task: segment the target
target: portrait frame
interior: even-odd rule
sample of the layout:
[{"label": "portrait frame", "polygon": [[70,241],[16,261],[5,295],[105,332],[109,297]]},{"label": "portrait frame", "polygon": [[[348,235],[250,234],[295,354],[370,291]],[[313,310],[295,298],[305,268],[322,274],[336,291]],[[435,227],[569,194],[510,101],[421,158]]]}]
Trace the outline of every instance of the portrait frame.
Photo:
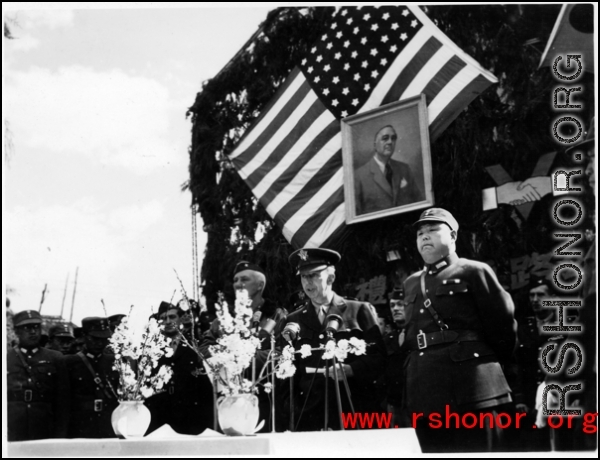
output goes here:
[{"label": "portrait frame", "polygon": [[[366,112],[353,115],[341,120],[343,172],[344,176],[344,195],[346,206],[346,223],[351,224],[404,213],[434,206],[428,118],[425,94],[388,104]],[[381,132],[381,136],[393,134],[390,127],[395,131],[397,138],[392,154],[382,152],[389,152],[391,147],[384,148],[377,152],[376,140]],[[387,154],[389,159],[389,175],[387,180],[383,169],[385,162],[380,161]]]}]

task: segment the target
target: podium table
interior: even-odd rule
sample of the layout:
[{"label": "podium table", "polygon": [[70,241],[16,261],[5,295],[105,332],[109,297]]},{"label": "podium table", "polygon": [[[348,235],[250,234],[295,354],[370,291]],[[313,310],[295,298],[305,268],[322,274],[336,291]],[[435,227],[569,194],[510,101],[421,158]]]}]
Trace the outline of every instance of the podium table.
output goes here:
[{"label": "podium table", "polygon": [[169,456],[185,456],[189,457],[212,456],[275,456],[279,457],[376,456],[410,457],[421,451],[415,432],[412,428],[395,429],[332,431],[324,432],[272,433],[250,436],[230,437],[215,433],[190,436],[173,434],[165,437],[151,435],[140,439],[56,439],[6,443],[8,457],[77,457],[146,456],[150,457]]}]

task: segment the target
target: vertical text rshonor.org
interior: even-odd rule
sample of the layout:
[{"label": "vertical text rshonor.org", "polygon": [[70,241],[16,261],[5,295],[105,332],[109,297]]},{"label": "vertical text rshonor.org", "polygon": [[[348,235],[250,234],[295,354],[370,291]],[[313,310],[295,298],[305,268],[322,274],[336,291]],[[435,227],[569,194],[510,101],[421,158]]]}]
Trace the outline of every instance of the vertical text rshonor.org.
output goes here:
[{"label": "vertical text rshonor.org", "polygon": [[[584,211],[580,202],[574,198],[557,200],[552,211],[555,222],[566,232],[553,234],[556,239],[569,238],[567,242],[555,250],[555,255],[559,257],[569,257],[568,262],[561,263],[553,270],[553,280],[556,286],[566,293],[572,292],[582,284],[583,276],[580,262],[582,254],[580,250],[564,251],[570,246],[574,244],[582,238],[582,233],[566,233],[581,220]],[[553,383],[546,384],[543,393],[543,414],[547,416],[555,415],[566,416],[571,415],[580,416],[583,410],[566,408],[566,393],[570,391],[580,392],[582,388],[581,381],[563,386]],[[584,358],[581,347],[573,341],[566,341],[561,348],[554,366],[548,364],[548,355],[555,349],[555,344],[548,344],[542,351],[541,361],[544,368],[549,374],[556,374],[561,370],[565,355],[570,348],[576,355],[576,363],[566,371],[568,375],[573,375],[580,371]],[[583,134],[583,123],[572,113],[560,113],[560,117],[553,122],[552,131],[557,141],[565,146],[577,142]],[[577,334],[582,334],[582,326],[574,324],[564,325],[564,307],[581,308],[582,304],[581,298],[576,297],[572,300],[562,300],[543,301],[544,306],[558,309],[558,325],[543,326],[543,332],[567,332]],[[584,69],[583,56],[566,54],[565,67],[575,72],[567,76],[558,70],[559,63],[563,60],[563,56],[557,56],[552,67],[553,74],[559,81],[573,83],[579,79]],[[553,106],[555,110],[582,110],[582,104],[571,104],[570,97],[572,92],[583,92],[582,86],[559,86],[554,89]],[[553,188],[555,192],[581,193],[581,187],[570,187],[571,176],[582,176],[582,167],[571,171],[559,170],[553,173]],[[577,277],[576,281],[570,284],[562,284],[557,275],[564,270],[570,270],[576,273]],[[577,133],[570,137],[563,137],[559,130],[566,123],[573,123],[577,128]],[[548,393],[553,390],[559,395],[559,408],[548,409]],[[564,210],[570,208],[576,211],[575,217],[564,217]],[[576,163],[585,160],[580,152],[574,151],[574,159]],[[564,104],[558,104],[559,95],[562,98],[564,92]],[[571,68],[573,63],[577,63],[577,70]],[[573,262],[573,256],[578,257]]]}]

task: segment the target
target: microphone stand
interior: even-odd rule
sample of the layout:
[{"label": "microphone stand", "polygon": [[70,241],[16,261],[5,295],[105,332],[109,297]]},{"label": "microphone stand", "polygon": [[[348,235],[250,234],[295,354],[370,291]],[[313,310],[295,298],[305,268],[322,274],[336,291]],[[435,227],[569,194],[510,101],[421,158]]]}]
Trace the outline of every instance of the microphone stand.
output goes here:
[{"label": "microphone stand", "polygon": [[[335,385],[334,385],[340,425],[341,431],[345,430],[342,418],[342,406],[341,397],[338,378],[337,365],[335,354],[332,359],[333,365],[333,374]],[[326,410],[325,415],[325,431],[327,431],[328,419],[328,387],[329,369],[326,364],[325,375],[326,379],[325,394],[325,406]],[[344,370],[342,365],[340,369],[342,373],[345,386],[349,399],[353,414],[354,414],[354,411]],[[332,331],[328,329],[327,333],[328,337],[328,341],[332,340],[335,342]]]}]

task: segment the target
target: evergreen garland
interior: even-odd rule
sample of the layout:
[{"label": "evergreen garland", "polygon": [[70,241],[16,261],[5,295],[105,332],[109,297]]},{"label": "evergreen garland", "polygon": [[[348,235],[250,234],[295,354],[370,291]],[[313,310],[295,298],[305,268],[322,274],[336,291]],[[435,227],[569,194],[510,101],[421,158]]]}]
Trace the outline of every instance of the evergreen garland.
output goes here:
[{"label": "evergreen garland", "polygon": [[[502,205],[494,211],[482,212],[481,190],[496,185],[485,171],[486,166],[501,164],[514,180],[526,180],[541,155],[561,148],[553,138],[550,129],[557,112],[552,109],[553,90],[558,84],[548,67],[538,69],[540,57],[560,9],[560,5],[452,5],[423,7],[429,18],[460,47],[498,78],[499,82],[473,101],[431,146],[435,205],[450,209],[460,224],[457,250],[461,256],[490,262],[496,269],[501,280],[508,285],[510,276],[510,258],[536,252],[546,254],[557,246],[552,238],[551,195],[536,203],[527,221],[519,217],[514,207]],[[208,241],[202,264],[203,295],[212,309],[220,291],[232,296],[232,270],[237,260],[246,259],[261,265],[267,273],[267,296],[285,307],[291,293],[301,287],[287,260],[293,249],[232,166],[227,157],[251,123],[258,117],[279,86],[321,33],[333,8],[279,8],[270,12],[256,37],[214,78],[204,83],[189,112],[193,121],[189,188],[203,220]],[[352,296],[349,286],[377,275],[390,273],[394,265],[386,261],[388,251],[398,251],[405,266],[415,271],[422,263],[416,248],[413,224],[421,212],[417,211],[349,226],[334,236],[325,246],[339,251],[344,256],[337,267],[336,292]],[[586,88],[581,98],[588,102],[577,116],[587,124],[593,111],[594,92],[593,75],[587,74],[576,83]],[[554,165],[567,165],[571,160],[559,151]],[[256,242],[257,229],[265,234]]]}]

